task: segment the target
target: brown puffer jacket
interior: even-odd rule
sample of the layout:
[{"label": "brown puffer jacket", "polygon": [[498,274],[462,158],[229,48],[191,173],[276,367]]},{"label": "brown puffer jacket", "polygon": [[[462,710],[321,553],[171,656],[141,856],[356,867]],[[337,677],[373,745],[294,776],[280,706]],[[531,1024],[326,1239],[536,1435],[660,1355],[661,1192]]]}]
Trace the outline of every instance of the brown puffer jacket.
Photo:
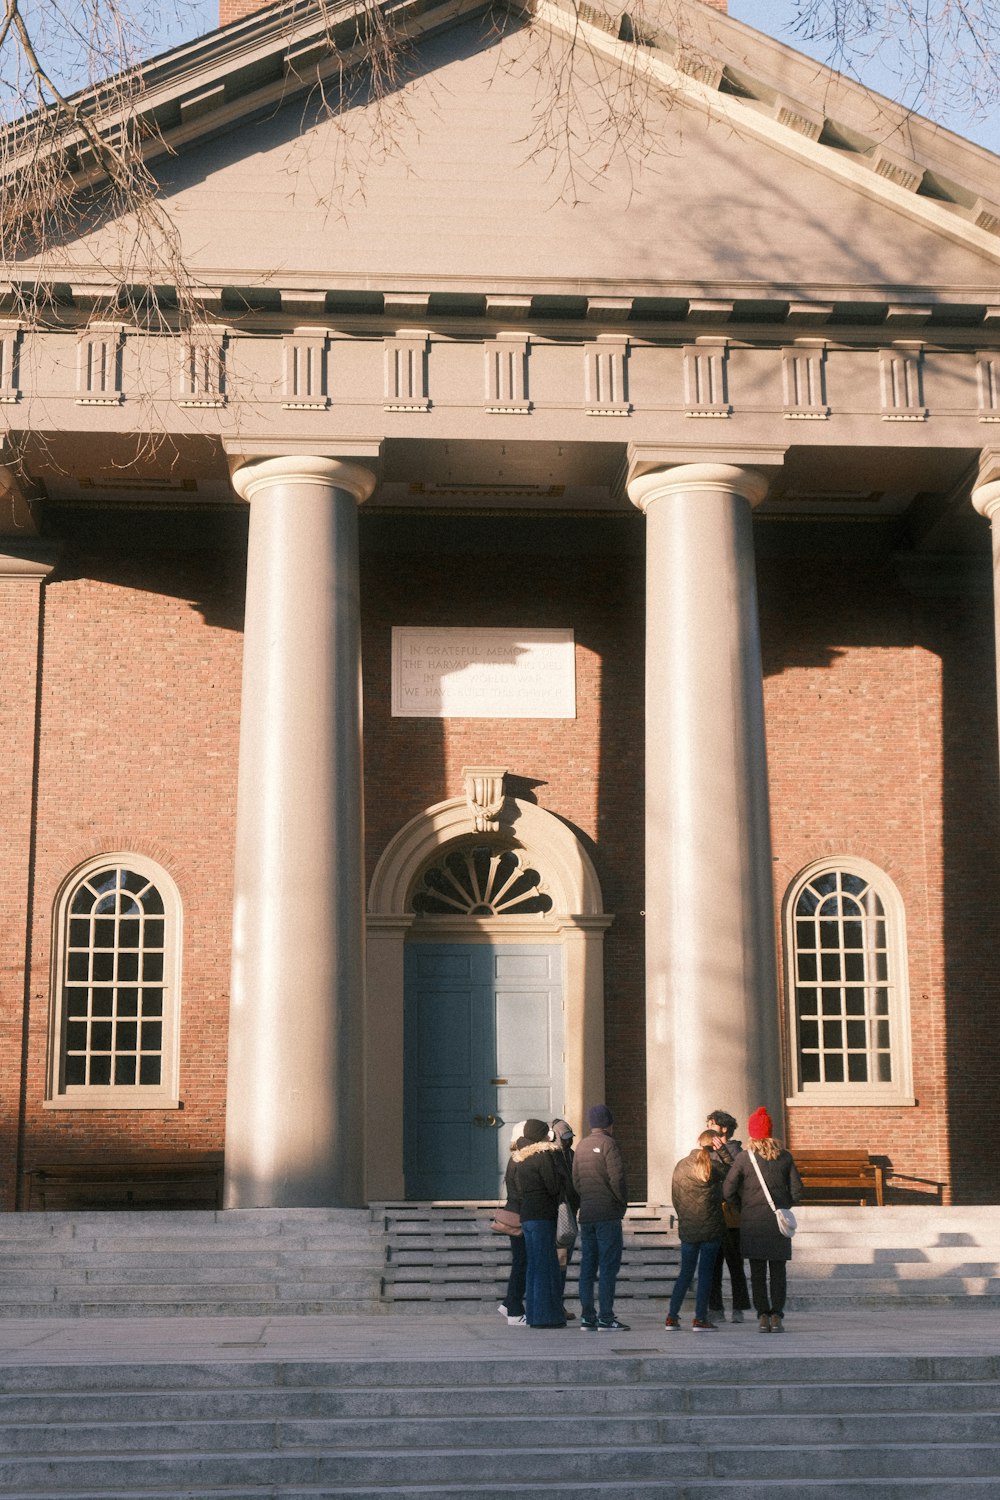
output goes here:
[{"label": "brown puffer jacket", "polygon": [[697,1169],[706,1154],[702,1150],[696,1149],[676,1164],[672,1180],[672,1201],[678,1221],[679,1239],[685,1243],[700,1243],[721,1239],[725,1228],[722,1208],[722,1187],[725,1171],[720,1161],[710,1154],[711,1175],[706,1182]]}]

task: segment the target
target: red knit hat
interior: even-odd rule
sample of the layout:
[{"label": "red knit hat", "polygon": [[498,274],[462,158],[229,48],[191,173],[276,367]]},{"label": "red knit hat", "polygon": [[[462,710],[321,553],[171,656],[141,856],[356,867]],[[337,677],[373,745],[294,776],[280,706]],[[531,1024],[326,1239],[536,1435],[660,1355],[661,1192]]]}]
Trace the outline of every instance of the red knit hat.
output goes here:
[{"label": "red knit hat", "polygon": [[750,1140],[763,1140],[772,1137],[772,1120],[766,1109],[762,1105],[751,1116],[748,1123],[748,1129]]}]

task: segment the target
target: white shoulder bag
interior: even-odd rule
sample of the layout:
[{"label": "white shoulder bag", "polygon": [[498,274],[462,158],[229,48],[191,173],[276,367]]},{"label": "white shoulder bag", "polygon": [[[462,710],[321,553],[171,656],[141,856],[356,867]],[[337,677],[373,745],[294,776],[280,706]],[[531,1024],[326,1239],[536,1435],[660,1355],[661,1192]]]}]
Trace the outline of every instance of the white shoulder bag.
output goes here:
[{"label": "white shoulder bag", "polygon": [[775,1206],[772,1196],[764,1179],[760,1166],[754,1153],[748,1152],[758,1177],[761,1186],[768,1203],[775,1215],[777,1225],[781,1234],[790,1239],[795,1235],[797,1223],[794,1213],[791,1209],[780,1209]]}]

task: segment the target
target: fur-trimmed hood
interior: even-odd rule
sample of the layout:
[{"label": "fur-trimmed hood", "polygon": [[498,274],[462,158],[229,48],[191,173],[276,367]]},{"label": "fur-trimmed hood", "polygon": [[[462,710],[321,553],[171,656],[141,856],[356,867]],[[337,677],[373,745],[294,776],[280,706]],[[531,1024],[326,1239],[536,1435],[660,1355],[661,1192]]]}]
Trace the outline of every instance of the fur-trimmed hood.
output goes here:
[{"label": "fur-trimmed hood", "polygon": [[510,1153],[514,1161],[520,1163],[540,1153],[551,1152],[557,1152],[562,1153],[562,1147],[559,1142],[551,1141],[542,1141],[529,1144]]}]

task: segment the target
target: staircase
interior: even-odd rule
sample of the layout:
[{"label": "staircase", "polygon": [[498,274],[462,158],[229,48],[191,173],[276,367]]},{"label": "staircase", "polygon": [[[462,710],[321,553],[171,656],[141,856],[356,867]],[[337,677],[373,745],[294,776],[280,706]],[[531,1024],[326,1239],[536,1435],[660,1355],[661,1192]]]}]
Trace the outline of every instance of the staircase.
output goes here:
[{"label": "staircase", "polygon": [[[493,1233],[489,1227],[492,1204],[442,1203],[386,1203],[372,1206],[381,1217],[386,1234],[386,1260],[382,1285],[383,1298],[397,1308],[412,1313],[424,1311],[493,1312],[505,1294],[510,1264],[510,1238]],[[623,1226],[625,1249],[616,1295],[616,1306],[624,1316],[625,1308],[653,1298],[668,1298],[678,1269],[679,1249],[669,1210],[635,1204],[629,1209]],[[567,1303],[576,1301],[578,1251],[567,1276]]]},{"label": "staircase", "polygon": [[882,1208],[844,1208],[809,1205],[796,1211],[799,1223],[789,1275],[789,1309],[817,1309],[839,1305],[929,1305],[977,1299],[1000,1306],[1000,1206],[889,1206]]},{"label": "staircase", "polygon": [[369,1210],[286,1210],[61,1212],[0,1215],[0,1317],[163,1316],[191,1314],[247,1316],[371,1313],[381,1310],[380,1283],[384,1253],[382,1229]]},{"label": "staircase", "polygon": [[189,1365],[0,1367],[0,1493],[12,1500],[239,1500],[338,1496],[342,1500],[523,1500],[526,1495],[604,1500],[883,1500],[994,1500],[1000,1489],[1000,1390],[994,1356],[790,1355],[732,1350],[724,1354],[551,1357],[540,1348],[536,1358],[296,1362],[200,1362]]},{"label": "staircase", "polygon": [[[381,1203],[364,1210],[265,1210],[0,1214],[0,1317],[170,1316],[188,1314],[262,1316],[441,1312],[491,1314],[504,1295],[509,1265],[509,1240],[489,1231],[490,1205]],[[811,1206],[801,1209],[789,1279],[789,1310],[865,1305],[1000,1302],[1000,1207],[934,1207],[842,1208]],[[616,1300],[621,1315],[662,1314],[679,1262],[678,1244],[668,1211],[640,1205],[631,1207],[624,1225],[625,1251]],[[577,1259],[569,1266],[567,1303],[575,1302]]]}]

